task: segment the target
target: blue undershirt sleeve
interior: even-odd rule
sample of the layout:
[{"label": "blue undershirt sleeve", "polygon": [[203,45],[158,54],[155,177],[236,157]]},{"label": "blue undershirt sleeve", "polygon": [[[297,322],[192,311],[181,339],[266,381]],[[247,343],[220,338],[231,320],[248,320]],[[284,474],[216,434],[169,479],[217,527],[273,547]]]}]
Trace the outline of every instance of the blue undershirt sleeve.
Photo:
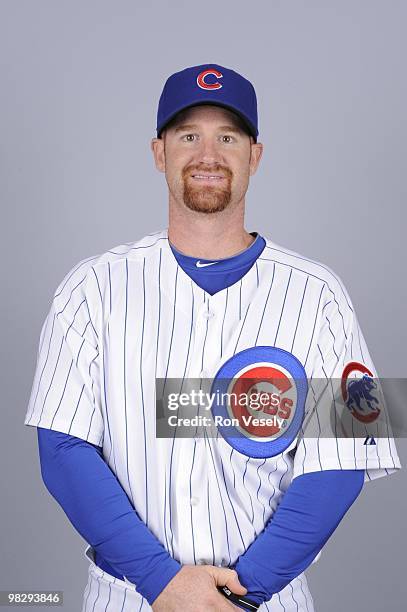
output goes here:
[{"label": "blue undershirt sleeve", "polygon": [[77,531],[118,573],[137,586],[137,590],[146,598],[150,605],[181,568],[180,564],[171,556],[161,543],[151,532],[138,515],[116,477],[103,458],[101,448],[82,439],[53,430],[37,427],[38,440],[42,478],[48,490],[62,508]]},{"label": "blue undershirt sleeve", "polygon": [[248,548],[231,567],[237,571],[241,583],[248,589],[247,597],[259,604],[270,599],[310,565],[361,491],[364,480],[364,470],[327,470],[308,473],[296,477],[288,488],[281,502],[265,528]]}]

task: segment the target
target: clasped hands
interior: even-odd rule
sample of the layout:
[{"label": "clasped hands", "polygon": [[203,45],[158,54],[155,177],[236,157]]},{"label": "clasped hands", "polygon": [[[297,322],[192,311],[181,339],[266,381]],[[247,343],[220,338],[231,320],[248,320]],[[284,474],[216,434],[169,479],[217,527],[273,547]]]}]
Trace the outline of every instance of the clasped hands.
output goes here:
[{"label": "clasped hands", "polygon": [[236,571],[231,569],[208,565],[199,566],[193,565],[184,565],[177,574],[173,577],[153,603],[151,608],[155,612],[230,612],[242,609],[229,601],[218,591],[217,587],[227,586],[232,592],[238,595],[243,595],[247,594],[247,589],[241,585]]}]

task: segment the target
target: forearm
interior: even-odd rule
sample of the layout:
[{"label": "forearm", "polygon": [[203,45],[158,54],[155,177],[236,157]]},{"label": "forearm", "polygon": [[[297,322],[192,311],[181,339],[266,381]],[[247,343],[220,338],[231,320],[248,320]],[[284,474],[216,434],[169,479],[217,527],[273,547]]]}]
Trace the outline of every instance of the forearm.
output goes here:
[{"label": "forearm", "polygon": [[305,474],[294,479],[284,496],[280,504],[263,531],[232,567],[237,571],[240,581],[248,590],[247,596],[259,603],[267,601],[307,568],[324,545],[362,489],[364,478],[364,470],[330,470]]},{"label": "forearm", "polygon": [[173,559],[161,543],[150,531],[138,515],[116,477],[104,460],[100,448],[81,439],[58,432],[37,427],[42,477],[48,490],[60,505],[77,531],[113,568],[133,583],[137,585],[137,589],[147,600],[151,604],[180,569],[181,565]]}]

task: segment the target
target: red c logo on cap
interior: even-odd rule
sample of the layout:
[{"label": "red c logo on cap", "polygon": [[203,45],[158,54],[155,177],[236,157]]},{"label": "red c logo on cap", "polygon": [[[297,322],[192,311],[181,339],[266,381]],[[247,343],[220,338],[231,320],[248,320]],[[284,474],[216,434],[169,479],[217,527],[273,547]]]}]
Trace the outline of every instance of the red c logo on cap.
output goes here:
[{"label": "red c logo on cap", "polygon": [[208,90],[213,90],[222,88],[222,84],[217,81],[215,83],[211,84],[205,82],[206,75],[213,75],[219,79],[223,77],[222,73],[221,73],[215,69],[207,69],[199,74],[197,78],[197,84],[200,88]]}]

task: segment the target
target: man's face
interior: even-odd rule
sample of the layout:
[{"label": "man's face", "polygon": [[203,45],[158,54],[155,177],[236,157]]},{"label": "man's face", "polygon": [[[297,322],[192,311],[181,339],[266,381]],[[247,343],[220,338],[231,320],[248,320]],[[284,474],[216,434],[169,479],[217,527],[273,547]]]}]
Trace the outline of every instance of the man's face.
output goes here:
[{"label": "man's face", "polygon": [[208,213],[220,212],[232,204],[241,201],[247,190],[250,176],[257,167],[261,152],[261,144],[255,144],[253,139],[244,131],[234,113],[217,106],[202,105],[187,109],[181,113],[175,122],[169,125],[162,135],[162,139],[153,139],[152,147],[154,151],[157,167],[165,173],[168,186],[174,200],[183,204],[193,211]]}]

